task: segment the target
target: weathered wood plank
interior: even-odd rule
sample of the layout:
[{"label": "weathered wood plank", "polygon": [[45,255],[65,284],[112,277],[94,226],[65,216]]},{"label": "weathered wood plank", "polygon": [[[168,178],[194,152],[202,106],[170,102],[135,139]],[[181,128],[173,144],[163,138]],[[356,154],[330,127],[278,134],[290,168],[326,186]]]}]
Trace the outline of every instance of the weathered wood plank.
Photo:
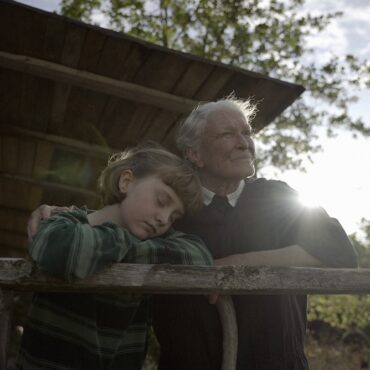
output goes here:
[{"label": "weathered wood plank", "polygon": [[84,43],[82,47],[81,54],[78,66],[78,69],[85,70],[96,74],[96,68],[97,68],[102,50],[104,48],[104,44],[107,38],[107,35],[103,34],[98,30],[89,28],[86,35]]},{"label": "weathered wood plank", "polygon": [[68,107],[66,111],[63,127],[62,135],[71,138],[97,145],[101,145],[105,144],[105,139],[99,130],[96,126],[104,108],[107,99],[107,95],[98,93],[97,92],[78,87],[73,87],[70,92],[68,103]]},{"label": "weathered wood plank", "polygon": [[[204,83],[212,71],[209,65],[204,64],[197,61],[192,61],[183,72],[181,76],[171,90],[172,94],[193,98],[195,94]],[[162,110],[153,115],[150,126],[145,132],[144,137],[153,140],[160,142],[165,146],[171,149],[174,142],[173,133],[178,123],[183,117],[182,115]],[[191,112],[191,108],[188,112],[182,112],[185,117]]]},{"label": "weathered wood plank", "polygon": [[163,143],[164,138],[166,137],[168,133],[173,127],[181,115],[163,110],[157,110],[156,114],[153,114],[145,128],[142,135],[145,139],[157,141]]},{"label": "weathered wood plank", "polygon": [[44,52],[43,59],[48,60],[54,62],[58,62],[60,59],[63,50],[62,45],[64,44],[65,30],[66,26],[63,18],[55,17],[48,17],[44,40],[43,48]]},{"label": "weathered wood plank", "polygon": [[82,141],[34,131],[3,123],[0,127],[0,134],[11,136],[22,137],[36,139],[48,142],[53,144],[57,148],[61,148],[65,150],[73,152],[89,157],[99,159],[106,161],[111,154],[120,150],[98,145],[94,145],[86,143]]},{"label": "weathered wood plank", "polygon": [[18,155],[17,168],[16,173],[22,175],[26,176],[30,176],[32,173],[34,163],[34,159],[36,151],[36,145],[34,141],[29,138],[22,138],[22,139],[18,137],[19,146],[18,149]]},{"label": "weathered wood plank", "polygon": [[0,258],[0,277],[2,281],[16,281],[21,278],[31,275],[34,268],[33,263],[24,259],[4,258]]},{"label": "weathered wood plank", "polygon": [[18,140],[16,137],[8,136],[3,136],[2,139],[2,147],[0,148],[2,152],[2,164],[1,171],[8,172],[13,172],[16,170],[18,161]]},{"label": "weathered wood plank", "polygon": [[[14,18],[14,10],[5,5],[4,3],[0,2],[0,50],[6,50],[14,53],[17,49],[15,41],[16,41],[15,33],[14,31],[17,27],[17,23],[13,22]],[[12,32],[9,31],[12,30]]]},{"label": "weathered wood plank", "polygon": [[[103,144],[105,140],[97,128],[99,120],[109,97],[105,94],[79,87],[73,87],[70,94],[65,119],[65,131],[64,135],[97,144]],[[85,70],[84,66],[88,67],[88,71],[92,73],[100,74],[113,78],[115,69],[122,64],[119,57],[122,44],[117,42],[117,40],[111,40],[100,33],[88,30],[83,44],[81,50],[81,54],[77,68]],[[100,66],[105,63],[109,63],[105,66],[108,71],[104,73],[104,67]],[[112,53],[103,53],[108,49]],[[125,50],[122,54],[125,55]]]},{"label": "weathered wood plank", "polygon": [[0,173],[0,179],[4,179],[13,182],[19,182],[25,184],[29,187],[29,185],[35,185],[43,188],[47,188],[52,189],[55,191],[62,191],[69,192],[83,196],[91,197],[92,199],[99,198],[99,197],[95,191],[87,190],[83,188],[80,188],[55,182],[42,180],[31,177],[24,176],[18,175],[14,175],[7,173]]},{"label": "weathered wood plank", "polygon": [[[48,18],[43,16],[41,13],[34,12],[30,9],[24,8],[18,8],[16,11],[16,15],[15,19],[17,22],[21,22],[21,27],[22,33],[21,37],[23,40],[23,47],[19,54],[23,53],[32,57],[38,58],[42,58],[44,56],[44,52],[43,48]],[[23,17],[18,20],[18,16],[22,16]]]},{"label": "weathered wood plank", "polygon": [[3,227],[0,227],[0,232],[1,238],[0,242],[5,244],[6,245],[11,246],[17,249],[25,249],[27,245],[28,242],[26,232],[26,228],[21,232],[5,230]]},{"label": "weathered wood plank", "polygon": [[14,290],[59,291],[102,292],[106,293],[119,292],[153,293],[172,294],[207,294],[211,293],[228,294],[331,294],[370,294],[370,269],[335,269],[261,266],[257,267],[235,266],[221,266],[217,267],[199,266],[151,265],[127,264],[113,264],[111,268],[107,269],[96,275],[82,280],[77,280],[72,283],[48,276],[35,268],[32,262],[20,259],[0,259],[0,287]]},{"label": "weathered wood plank", "polygon": [[50,143],[39,140],[35,142],[37,143],[35,156],[34,159],[34,164],[33,168],[32,175],[35,179],[44,179],[48,176],[49,167],[52,156],[54,152],[54,146]]},{"label": "weathered wood plank", "polygon": [[53,63],[25,56],[21,56],[0,51],[0,66],[13,70],[19,71],[71,85],[89,89],[106,94],[142,103],[147,104],[177,112],[187,112],[196,105],[196,101],[146,87],[133,83],[113,79]]},{"label": "weathered wood plank", "polygon": [[34,102],[32,121],[31,124],[26,125],[21,122],[23,127],[27,126],[34,131],[38,130],[39,131],[43,132],[47,131],[51,114],[53,103],[54,86],[55,82],[47,79],[35,78],[37,81],[33,94],[38,98]]},{"label": "weathered wood plank", "polygon": [[1,242],[1,236],[0,239],[0,251],[1,255],[5,257],[18,258],[25,258],[28,254],[27,248],[22,248],[21,246],[15,247]]},{"label": "weathered wood plank", "polygon": [[42,187],[32,183],[28,183],[18,179],[17,178],[18,175],[9,175],[7,176],[2,173],[0,175],[0,205],[2,206],[27,210],[33,210],[39,206],[41,202],[40,201],[39,193],[42,192]]},{"label": "weathered wood plank", "polygon": [[108,98],[108,100],[104,108],[101,119],[99,123],[99,128],[107,142],[111,146],[123,149],[125,146],[129,146],[137,144],[134,137],[132,137],[130,132],[131,122],[134,120],[138,105],[137,103],[126,100],[119,99],[115,97]]},{"label": "weathered wood plank", "polygon": [[[196,99],[202,101],[206,100],[213,101],[216,97],[220,98],[224,96],[222,91],[224,87],[232,77],[234,74],[236,72],[229,68],[225,69],[219,66],[215,66],[202,85],[198,89],[194,97]],[[229,95],[233,90],[225,92]]]},{"label": "weathered wood plank", "polygon": [[[54,84],[54,97],[52,106],[50,123],[48,128],[49,132],[55,133],[59,135],[63,135],[69,132],[71,128],[67,123],[65,126],[65,117],[68,106],[70,96],[71,86],[62,79],[57,81],[62,83]],[[69,68],[75,68],[78,64],[83,43],[87,31],[74,24],[68,23],[65,26],[64,43],[59,63]],[[46,75],[45,78],[49,78]]]},{"label": "weathered wood plank", "polygon": [[[38,81],[39,79],[31,75],[23,74],[20,84],[19,95],[19,103],[17,107],[17,115],[16,122],[23,127],[31,129],[38,130],[42,129],[44,127],[39,127],[34,124],[33,119],[34,116],[37,116],[36,107],[36,102],[41,98],[37,95],[38,85]],[[43,106],[43,110],[47,107]],[[47,102],[43,102],[44,105]]]},{"label": "weathered wood plank", "polygon": [[27,221],[30,215],[30,211],[10,207],[0,206],[0,218],[2,221],[1,228],[5,230],[12,231],[19,233],[25,233],[26,229]]},{"label": "weathered wood plank", "polygon": [[[136,108],[134,112],[130,117],[128,126],[126,126],[123,135],[129,136],[132,142],[136,144],[143,140],[151,139],[145,135],[146,133],[152,125],[155,119],[159,113],[160,109],[154,107],[142,106],[140,103],[135,105]],[[116,123],[114,132],[119,132],[117,122]],[[162,122],[162,126],[166,126],[169,122]],[[164,127],[158,128],[163,131]],[[170,115],[173,112],[169,112]],[[155,140],[154,136],[152,139]]]},{"label": "weathered wood plank", "polygon": [[108,77],[116,79],[120,79],[125,70],[125,62],[130,52],[131,46],[129,42],[123,42],[119,39],[107,37],[104,42],[104,45],[102,45],[101,50],[100,57],[96,66],[95,73]]},{"label": "weathered wood plank", "polygon": [[23,74],[21,73],[10,71],[6,69],[0,68],[0,120],[11,124],[16,123],[18,124],[18,118],[19,108],[21,93],[23,85]]},{"label": "weathered wood plank", "polygon": [[147,87],[152,88],[165,92],[169,92],[173,90],[179,80],[181,80],[182,76],[187,69],[190,61],[177,55],[160,51],[151,50],[149,57],[142,65],[139,71],[135,75],[133,82]]},{"label": "weathered wood plank", "polygon": [[[71,99],[73,99],[73,104],[78,107],[77,110],[77,114],[70,109],[65,119],[78,126],[85,125],[90,125],[93,130],[90,130],[97,134],[84,137],[84,141],[90,141],[97,144],[102,144],[103,135],[101,135],[99,124],[106,104],[110,97],[106,94],[102,94],[89,90],[74,89],[75,95],[71,94]],[[82,47],[80,59],[77,68],[81,70],[85,70],[92,73],[100,73],[101,56],[105,47],[106,42],[108,38],[106,35],[94,29],[88,29],[85,40]],[[123,64],[121,62],[117,63],[116,58],[111,58],[110,63],[113,61],[117,64]],[[80,109],[83,105],[84,109]]]},{"label": "weathered wood plank", "polygon": [[[191,99],[181,94],[178,94],[175,90],[177,83],[182,77],[188,68],[189,64],[188,60],[181,58],[177,55],[169,54],[157,51],[151,51],[150,56],[145,62],[135,76],[133,82],[137,84],[176,96],[182,96],[186,99]],[[128,131],[133,139],[140,141],[142,138],[160,141],[166,134],[172,123],[179,115],[178,111],[171,109],[164,110],[165,114],[160,114],[164,111],[156,108],[148,107],[144,110],[139,104],[137,109],[129,124]],[[189,108],[181,112],[188,112],[198,103],[194,100]]]}]

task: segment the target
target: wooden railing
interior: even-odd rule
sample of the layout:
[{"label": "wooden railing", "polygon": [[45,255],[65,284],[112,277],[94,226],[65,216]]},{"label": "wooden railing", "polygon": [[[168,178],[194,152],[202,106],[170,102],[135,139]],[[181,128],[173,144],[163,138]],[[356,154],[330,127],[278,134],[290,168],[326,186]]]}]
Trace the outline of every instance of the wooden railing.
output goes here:
[{"label": "wooden railing", "polygon": [[[10,320],[12,308],[12,290],[55,292],[134,293],[167,294],[207,294],[216,293],[227,296],[231,294],[237,295],[252,294],[370,294],[370,269],[336,269],[262,266],[258,267],[234,266],[222,266],[218,267],[200,266],[116,264],[100,273],[86,279],[69,282],[52,277],[38,270],[32,262],[24,259],[4,259],[0,260],[0,368],[5,370],[7,347],[10,329]],[[232,328],[235,324],[235,319],[232,314],[231,300],[224,298],[219,300],[218,307],[223,324],[226,341],[232,341],[236,338]],[[236,353],[225,359],[223,368],[229,370],[234,368]],[[235,347],[236,342],[230,344]]]}]

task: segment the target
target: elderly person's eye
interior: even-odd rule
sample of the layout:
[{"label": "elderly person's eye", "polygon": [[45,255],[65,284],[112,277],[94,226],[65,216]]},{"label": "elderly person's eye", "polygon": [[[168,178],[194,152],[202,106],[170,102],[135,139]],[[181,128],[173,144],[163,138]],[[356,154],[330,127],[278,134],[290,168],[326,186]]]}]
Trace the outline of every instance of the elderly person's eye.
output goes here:
[{"label": "elderly person's eye", "polygon": [[224,132],[222,135],[223,138],[232,138],[233,137],[233,133],[231,132]]},{"label": "elderly person's eye", "polygon": [[242,135],[248,137],[252,136],[252,132],[249,130],[244,130],[242,133]]}]

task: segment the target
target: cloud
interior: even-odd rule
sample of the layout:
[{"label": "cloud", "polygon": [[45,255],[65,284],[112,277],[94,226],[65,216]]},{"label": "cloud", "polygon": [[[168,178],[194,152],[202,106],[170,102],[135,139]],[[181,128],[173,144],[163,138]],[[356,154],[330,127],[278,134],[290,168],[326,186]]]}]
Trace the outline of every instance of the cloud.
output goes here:
[{"label": "cloud", "polygon": [[348,6],[355,8],[356,7],[363,9],[364,8],[369,7],[369,0],[344,0],[343,2]]},{"label": "cloud", "polygon": [[343,13],[342,16],[332,20],[331,24],[321,33],[318,38],[316,34],[309,38],[308,45],[323,53],[320,58],[325,59],[330,51],[336,54],[341,54],[352,53],[365,58],[370,58],[370,46],[368,40],[368,36],[370,33],[370,4],[368,0],[329,0],[325,1],[319,0],[308,0],[304,7],[305,11],[315,15],[331,13],[339,11]]},{"label": "cloud", "polygon": [[109,20],[108,18],[102,11],[98,10],[94,10],[92,13],[91,19],[93,24],[99,25],[101,27],[109,28]]}]

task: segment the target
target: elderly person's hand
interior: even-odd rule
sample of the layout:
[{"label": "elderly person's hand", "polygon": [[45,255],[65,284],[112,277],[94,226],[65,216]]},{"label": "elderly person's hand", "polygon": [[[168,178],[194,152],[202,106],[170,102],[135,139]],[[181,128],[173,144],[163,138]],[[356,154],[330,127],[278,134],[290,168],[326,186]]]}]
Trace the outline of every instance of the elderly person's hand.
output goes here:
[{"label": "elderly person's hand", "polygon": [[213,294],[211,294],[207,296],[208,298],[208,303],[212,304],[216,304],[217,303],[219,298],[219,294],[215,293]]},{"label": "elderly person's hand", "polygon": [[62,212],[70,210],[70,207],[58,206],[50,206],[45,204],[40,206],[37,209],[33,211],[28,221],[27,226],[28,241],[31,243],[38,230],[41,221],[48,218],[54,213]]}]

